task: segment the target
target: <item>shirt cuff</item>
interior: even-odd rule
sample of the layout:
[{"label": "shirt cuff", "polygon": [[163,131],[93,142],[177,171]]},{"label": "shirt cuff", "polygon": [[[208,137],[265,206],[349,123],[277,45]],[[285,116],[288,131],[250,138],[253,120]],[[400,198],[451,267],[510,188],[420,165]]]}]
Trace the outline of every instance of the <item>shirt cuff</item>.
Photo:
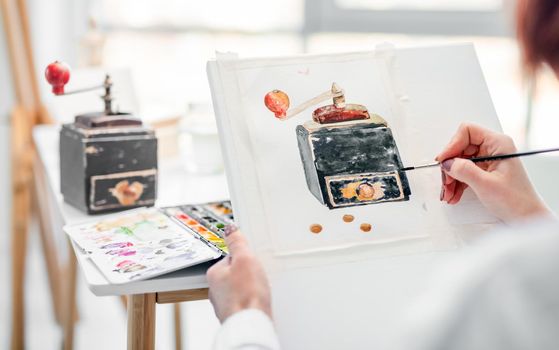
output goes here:
[{"label": "shirt cuff", "polygon": [[214,347],[215,350],[279,350],[280,348],[278,339],[272,322],[269,316],[260,310],[256,309],[247,309],[238,312],[228,317],[222,325],[215,340]]}]

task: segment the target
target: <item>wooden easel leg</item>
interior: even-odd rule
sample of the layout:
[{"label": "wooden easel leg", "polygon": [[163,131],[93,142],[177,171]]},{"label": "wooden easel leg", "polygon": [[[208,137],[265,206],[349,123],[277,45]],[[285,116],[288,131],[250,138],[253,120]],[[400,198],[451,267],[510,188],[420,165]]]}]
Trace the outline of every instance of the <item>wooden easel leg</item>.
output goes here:
[{"label": "wooden easel leg", "polygon": [[155,292],[150,294],[141,294],[128,296],[128,308],[127,306],[128,319],[127,346],[128,350],[153,350],[155,347],[155,310],[156,296]]},{"label": "wooden easel leg", "polygon": [[125,310],[127,309],[128,303],[128,297],[125,295],[121,295],[119,298]]},{"label": "wooden easel leg", "polygon": [[67,277],[65,285],[64,283],[65,293],[64,323],[63,327],[64,337],[64,341],[63,346],[64,350],[69,350],[73,349],[74,333],[74,326],[77,318],[76,295],[76,291],[77,263],[71,243],[68,241],[68,256]]},{"label": "wooden easel leg", "polygon": [[181,331],[182,327],[181,322],[181,316],[180,303],[174,303],[173,305],[174,309],[174,313],[175,343],[175,349],[177,350],[181,350],[182,348],[182,335]]},{"label": "wooden easel leg", "polygon": [[25,321],[24,314],[25,316],[24,300],[25,298],[24,287],[28,229],[28,218],[30,202],[29,195],[30,197],[29,189],[25,187],[15,185],[13,193],[12,220],[12,296],[13,300],[12,307],[12,327],[11,350],[19,350],[25,348],[25,336],[24,329]]},{"label": "wooden easel leg", "polygon": [[26,5],[26,0],[0,0],[0,5],[8,51],[10,59],[13,84],[17,102],[11,117],[11,136],[12,200],[12,289],[12,331],[11,348],[15,350],[24,349],[24,328],[25,324],[24,311],[24,295],[25,263],[27,246],[28,224],[30,209],[31,167],[33,156],[33,149],[31,139],[31,130],[39,118],[38,113],[46,113],[40,119],[45,121],[49,119],[45,109],[41,108],[39,89],[34,67]]}]

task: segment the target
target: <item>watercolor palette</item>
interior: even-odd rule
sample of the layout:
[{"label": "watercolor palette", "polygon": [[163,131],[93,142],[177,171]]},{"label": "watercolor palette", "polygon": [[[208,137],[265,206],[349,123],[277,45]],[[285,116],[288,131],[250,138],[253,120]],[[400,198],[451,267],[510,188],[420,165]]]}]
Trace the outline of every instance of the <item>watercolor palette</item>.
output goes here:
[{"label": "watercolor palette", "polygon": [[165,212],[172,218],[197,235],[208,243],[225,253],[228,252],[223,238],[223,234],[225,226],[233,223],[233,215],[231,205],[229,201],[225,201],[198,205],[186,205],[175,207],[165,208]]},{"label": "watercolor palette", "polygon": [[118,284],[147,279],[184,268],[217,259],[227,254],[227,248],[223,239],[223,231],[226,225],[233,223],[233,218],[230,201],[195,205],[187,205],[165,208],[142,208],[107,216],[101,220],[63,227],[65,231],[80,248],[87,253],[93,262],[111,283]]}]

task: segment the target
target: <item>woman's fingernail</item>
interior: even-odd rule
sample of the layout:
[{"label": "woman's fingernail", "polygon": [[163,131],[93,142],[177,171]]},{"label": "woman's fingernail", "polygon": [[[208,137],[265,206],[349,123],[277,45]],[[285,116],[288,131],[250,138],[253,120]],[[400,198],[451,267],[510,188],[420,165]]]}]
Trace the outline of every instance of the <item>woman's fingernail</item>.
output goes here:
[{"label": "woman's fingernail", "polygon": [[454,159],[449,159],[442,162],[442,167],[446,172],[450,171],[451,168],[454,161]]},{"label": "woman's fingernail", "polygon": [[444,185],[446,182],[446,176],[444,172],[445,171],[441,171],[441,176],[442,184]]},{"label": "woman's fingernail", "polygon": [[444,196],[445,192],[444,184],[441,188],[440,197],[440,201],[443,201]]},{"label": "woman's fingernail", "polygon": [[233,224],[232,224],[225,226],[224,235],[227,236],[228,236],[234,232],[238,230],[237,226]]}]

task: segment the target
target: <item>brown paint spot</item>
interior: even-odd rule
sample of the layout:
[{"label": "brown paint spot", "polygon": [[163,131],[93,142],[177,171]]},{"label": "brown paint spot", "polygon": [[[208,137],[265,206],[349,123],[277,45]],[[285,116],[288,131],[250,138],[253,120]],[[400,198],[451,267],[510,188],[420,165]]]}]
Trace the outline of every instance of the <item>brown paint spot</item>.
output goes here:
[{"label": "brown paint spot", "polygon": [[380,182],[371,183],[364,183],[360,180],[358,181],[352,182],[345,185],[341,190],[342,196],[347,199],[352,199],[356,197],[360,201],[374,201],[382,199],[384,196],[384,190]]},{"label": "brown paint spot", "polygon": [[342,195],[343,197],[347,199],[351,199],[357,196],[356,191],[356,189],[359,184],[360,183],[355,182],[347,184],[344,188],[341,189]]},{"label": "brown paint spot", "polygon": [[88,154],[95,154],[99,153],[99,151],[96,147],[92,146],[88,146],[87,148],[86,146],[85,153]]},{"label": "brown paint spot", "polygon": [[314,224],[310,226],[310,231],[315,234],[317,234],[321,232],[322,230],[322,226],[319,224]]},{"label": "brown paint spot", "polygon": [[371,231],[372,227],[371,224],[367,223],[363,223],[360,225],[360,229],[364,232],[368,232]]},{"label": "brown paint spot", "polygon": [[136,203],[142,195],[144,190],[144,185],[138,181],[134,181],[131,185],[128,180],[122,180],[116,184],[114,188],[110,188],[109,190],[112,195],[117,198],[120,204],[124,206],[128,206],[136,204]]},{"label": "brown paint spot", "polygon": [[354,220],[354,216],[353,215],[345,214],[347,215],[343,215],[343,221],[348,223],[353,221]]},{"label": "brown paint spot", "polygon": [[372,184],[368,183],[362,183],[357,187],[356,192],[358,196],[358,199],[363,200],[371,200],[374,198],[375,192]]}]

